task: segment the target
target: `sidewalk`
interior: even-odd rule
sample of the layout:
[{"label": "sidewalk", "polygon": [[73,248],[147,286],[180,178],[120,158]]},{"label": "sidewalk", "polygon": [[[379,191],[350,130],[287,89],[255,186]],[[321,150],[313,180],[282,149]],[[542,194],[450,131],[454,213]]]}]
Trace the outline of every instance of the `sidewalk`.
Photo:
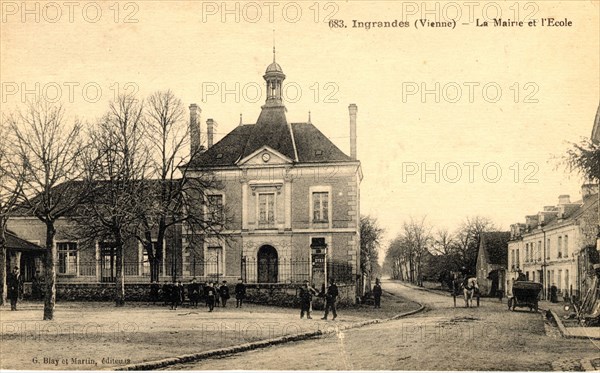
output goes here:
[{"label": "sidewalk", "polygon": [[571,338],[587,338],[600,340],[600,327],[585,327],[580,325],[576,319],[564,319],[570,313],[564,310],[565,302],[553,303],[543,300],[539,302],[539,309],[551,311],[561,333],[564,337]]}]

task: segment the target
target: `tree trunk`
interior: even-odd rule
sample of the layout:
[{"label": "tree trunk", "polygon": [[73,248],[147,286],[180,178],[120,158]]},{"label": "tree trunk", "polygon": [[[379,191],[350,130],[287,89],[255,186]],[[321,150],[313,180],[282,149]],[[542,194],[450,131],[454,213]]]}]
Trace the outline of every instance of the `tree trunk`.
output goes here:
[{"label": "tree trunk", "polygon": [[5,233],[5,218],[0,218],[0,307],[6,303],[6,281],[7,253]]},{"label": "tree trunk", "polygon": [[55,304],[56,302],[56,269],[55,265],[56,261],[57,253],[56,247],[54,243],[54,239],[56,232],[53,221],[46,221],[46,242],[45,265],[45,280],[46,288],[44,300],[44,313],[43,320],[53,320]]},{"label": "tree trunk", "polygon": [[124,306],[125,302],[125,295],[124,272],[123,274],[124,266],[123,243],[121,239],[117,239],[116,246],[116,262],[115,285],[115,298],[116,306],[119,307]]}]

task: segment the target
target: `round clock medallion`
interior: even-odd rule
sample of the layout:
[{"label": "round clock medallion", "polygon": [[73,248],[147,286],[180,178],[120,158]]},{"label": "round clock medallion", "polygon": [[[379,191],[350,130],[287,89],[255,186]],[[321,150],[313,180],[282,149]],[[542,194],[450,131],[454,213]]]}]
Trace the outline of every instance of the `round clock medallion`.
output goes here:
[{"label": "round clock medallion", "polygon": [[263,153],[262,155],[262,159],[264,162],[268,162],[270,159],[270,154],[268,153]]}]

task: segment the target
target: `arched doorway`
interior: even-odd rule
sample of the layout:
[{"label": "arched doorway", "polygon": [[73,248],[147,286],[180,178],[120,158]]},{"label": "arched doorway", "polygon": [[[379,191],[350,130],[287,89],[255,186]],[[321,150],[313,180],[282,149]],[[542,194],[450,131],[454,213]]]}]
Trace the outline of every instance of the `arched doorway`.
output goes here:
[{"label": "arched doorway", "polygon": [[278,275],[278,257],[277,250],[273,247],[269,245],[263,245],[259,250],[257,255],[258,265],[258,283],[277,283]]}]

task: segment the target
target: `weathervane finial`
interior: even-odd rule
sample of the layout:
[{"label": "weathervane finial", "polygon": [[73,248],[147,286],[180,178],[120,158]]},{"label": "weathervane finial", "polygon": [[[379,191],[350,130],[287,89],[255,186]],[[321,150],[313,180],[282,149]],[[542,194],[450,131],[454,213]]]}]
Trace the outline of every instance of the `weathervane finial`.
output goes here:
[{"label": "weathervane finial", "polygon": [[275,59],[276,55],[275,42],[275,29],[273,29],[273,60],[274,64],[276,61],[276,57]]}]

